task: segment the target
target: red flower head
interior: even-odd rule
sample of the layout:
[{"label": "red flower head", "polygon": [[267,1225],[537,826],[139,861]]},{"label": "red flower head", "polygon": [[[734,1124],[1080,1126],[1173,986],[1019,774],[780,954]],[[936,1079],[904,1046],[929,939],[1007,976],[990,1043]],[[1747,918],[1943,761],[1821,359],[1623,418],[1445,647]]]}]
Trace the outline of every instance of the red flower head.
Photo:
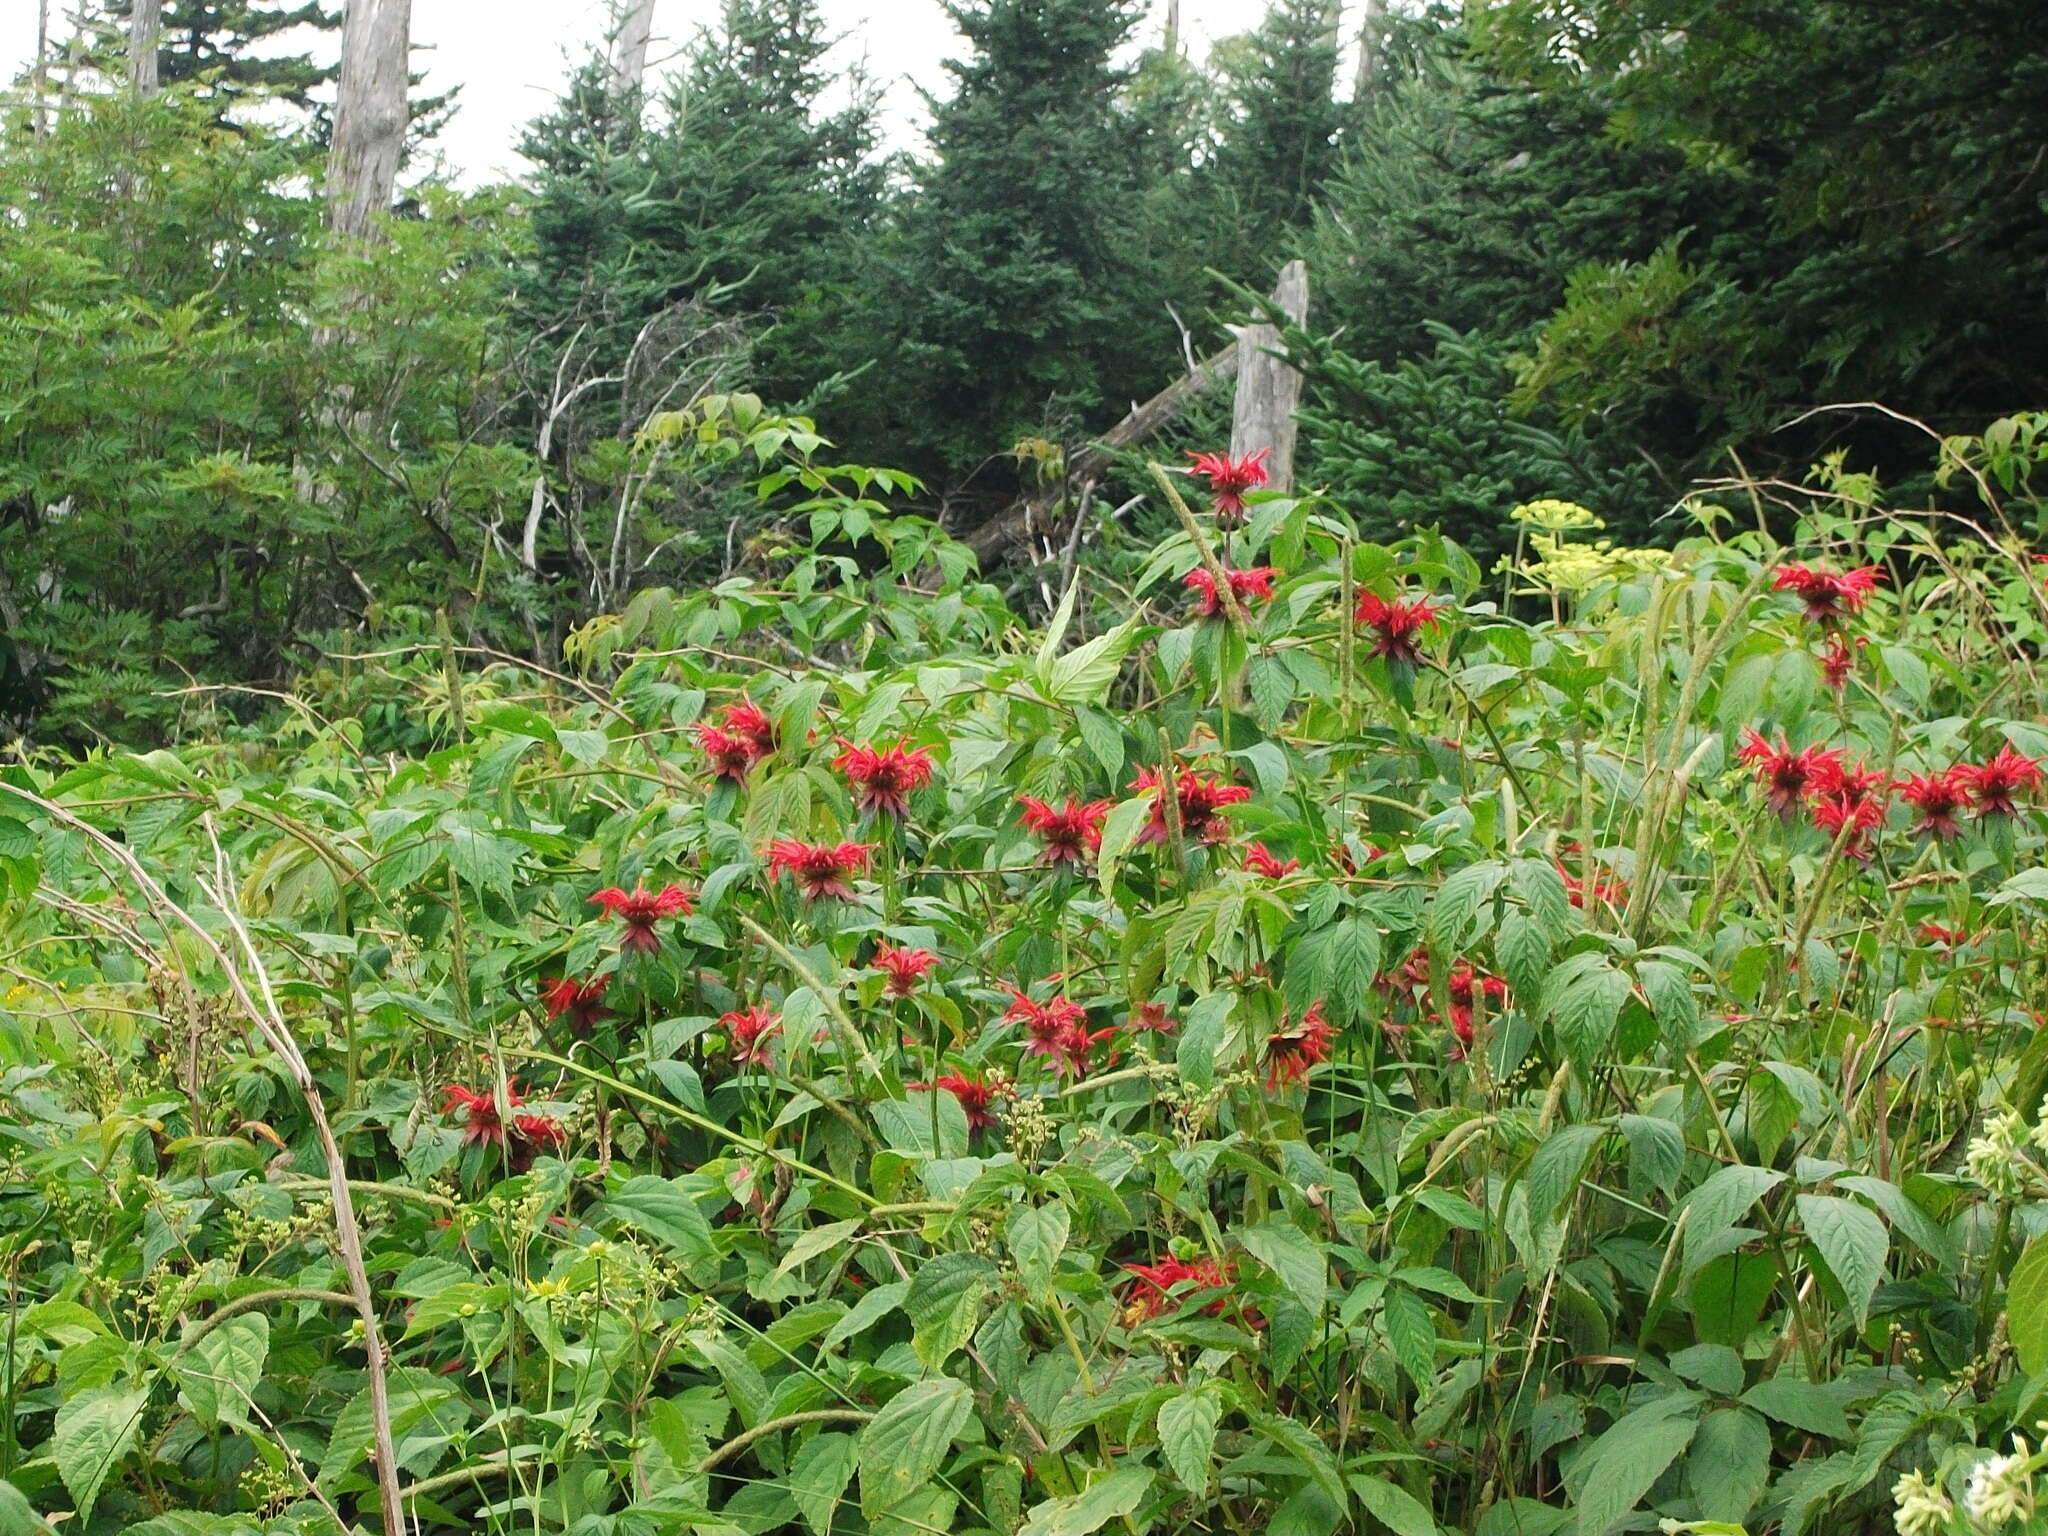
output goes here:
[{"label": "red flower head", "polygon": [[[493,1093],[489,1089],[478,1091],[451,1084],[444,1088],[443,1114],[460,1112],[466,1125],[465,1142],[503,1141],[504,1127]],[[517,1108],[523,1101],[517,1091],[508,1084],[506,1092],[507,1107]]]},{"label": "red flower head", "polygon": [[1002,1022],[1021,1024],[1028,1038],[1023,1054],[1045,1056],[1056,1075],[1083,1075],[1093,1046],[1114,1034],[1113,1028],[1089,1033],[1086,1011],[1061,995],[1044,1004],[1036,1003],[1020,990],[1009,987],[1013,1001],[1002,1017]]},{"label": "red flower head", "polygon": [[[1126,1264],[1121,1267],[1138,1278],[1130,1298],[1127,1316],[1133,1324],[1149,1320],[1176,1308],[1194,1293],[1228,1288],[1230,1279],[1220,1262],[1204,1255],[1190,1262],[1170,1257],[1155,1265]],[[1202,1308],[1203,1315],[1218,1315],[1224,1310],[1227,1298],[1218,1298]],[[1178,1298],[1170,1293],[1181,1286],[1185,1288]]]},{"label": "red flower head", "polygon": [[567,1131],[559,1122],[546,1115],[531,1114],[514,1116],[513,1129],[515,1136],[532,1148],[559,1149],[567,1144]]},{"label": "red flower head", "polygon": [[773,754],[778,744],[776,727],[768,715],[752,703],[750,698],[744,695],[741,699],[725,707],[723,724],[726,730],[751,742],[756,758]]},{"label": "red flower head", "polygon": [[1246,508],[1242,498],[1246,492],[1267,485],[1269,477],[1265,462],[1271,450],[1262,448],[1240,459],[1233,460],[1225,453],[1188,453],[1193,462],[1193,473],[1207,479],[1212,497],[1212,510],[1220,527],[1235,527],[1245,520]]},{"label": "red flower head", "polygon": [[1450,1060],[1463,1062],[1476,1039],[1476,1032],[1473,1008],[1469,1005],[1454,1004],[1450,1007],[1450,1024],[1455,1043],[1450,1053]]},{"label": "red flower head", "polygon": [[1627,902],[1627,884],[1619,879],[1608,878],[1596,873],[1586,880],[1576,877],[1561,863],[1557,866],[1571,906],[1584,911],[1589,903],[1604,904],[1612,908],[1620,908]]},{"label": "red flower head", "polygon": [[1018,803],[1023,807],[1022,824],[1046,844],[1041,862],[1050,865],[1066,862],[1081,863],[1100,845],[1102,823],[1111,807],[1111,801],[1101,800],[1084,803],[1071,796],[1058,811],[1044,801],[1031,796],[1018,796]]},{"label": "red flower head", "polygon": [[1881,792],[1890,784],[1885,774],[1863,767],[1848,767],[1836,761],[1814,776],[1812,790],[1815,797],[1811,813],[1814,825],[1836,839],[1847,833],[1845,852],[1863,862],[1871,854],[1866,842],[1870,834],[1883,826],[1890,804]]},{"label": "red flower head", "polygon": [[1781,736],[1776,748],[1753,729],[1748,729],[1737,759],[1756,768],[1757,784],[1767,788],[1770,807],[1783,819],[1790,821],[1815,780],[1839,771],[1841,764],[1840,751],[1814,746],[1794,754]]},{"label": "red flower head", "polygon": [[809,845],[790,839],[775,839],[768,848],[768,869],[771,880],[780,871],[787,870],[807,900],[827,898],[849,900],[855,895],[848,877],[865,871],[874,845],[843,842],[837,845]]},{"label": "red flower head", "polygon": [[1298,860],[1289,859],[1283,862],[1274,857],[1262,842],[1253,842],[1248,848],[1245,859],[1245,866],[1248,871],[1267,878],[1278,879],[1300,870],[1301,865]]},{"label": "red flower head", "polygon": [[1867,638],[1860,636],[1856,637],[1853,648],[1847,637],[1839,633],[1830,635],[1827,650],[1821,659],[1824,681],[1828,687],[1838,692],[1843,690],[1849,677],[1853,674],[1858,650],[1868,644]]},{"label": "red flower head", "polygon": [[1422,631],[1435,626],[1441,609],[1426,596],[1406,602],[1396,599],[1390,602],[1369,591],[1362,591],[1357,598],[1355,621],[1374,632],[1372,654],[1385,657],[1391,662],[1414,664],[1420,660],[1420,636]]},{"label": "red flower head", "polygon": [[976,1080],[956,1072],[940,1076],[933,1082],[907,1084],[912,1088],[944,1090],[954,1096],[965,1112],[970,1133],[994,1126],[996,1118],[991,1106],[995,1099],[1008,1092],[1008,1084],[998,1077]]},{"label": "red flower head", "polygon": [[708,722],[701,722],[695,727],[698,744],[707,756],[714,776],[731,779],[736,783],[743,783],[758,756],[753,741]]},{"label": "red flower head", "polygon": [[870,968],[887,972],[889,977],[886,990],[894,996],[908,998],[916,992],[919,979],[938,964],[938,957],[932,952],[919,948],[896,948],[879,943],[870,962]]},{"label": "red flower head", "polygon": [[1934,922],[1924,922],[1918,927],[1917,934],[1921,939],[1950,949],[1962,947],[1975,942],[1966,930],[1953,928]]},{"label": "red flower head", "polygon": [[1778,568],[1773,577],[1773,590],[1792,592],[1805,603],[1804,617],[1813,622],[1831,624],[1860,611],[1879,581],[1881,573],[1876,566],[1862,567],[1840,574],[1821,571],[1802,564],[1792,563]]},{"label": "red flower head", "polygon": [[1920,816],[1914,829],[1938,840],[1947,840],[1960,835],[1961,827],[1956,817],[1969,803],[1969,780],[1963,767],[1958,765],[1934,774],[1913,775],[1896,783],[1899,798],[1916,810]]},{"label": "red flower head", "polygon": [[654,928],[654,923],[693,912],[694,895],[682,887],[670,884],[654,894],[638,888],[629,894],[616,886],[594,893],[589,901],[626,925],[620,941],[622,949],[657,952],[661,944]]},{"label": "red flower head", "polygon": [[581,1040],[589,1038],[598,1022],[607,1012],[602,1002],[610,981],[610,975],[601,975],[582,983],[565,976],[549,984],[541,994],[548,1019],[569,1015],[571,1033]]},{"label": "red flower head", "polygon": [[1165,1005],[1149,1001],[1139,1005],[1128,1018],[1128,1026],[1133,1032],[1171,1033],[1178,1028],[1178,1021],[1169,1014]]},{"label": "red flower head", "polygon": [[1305,1080],[1312,1067],[1331,1058],[1331,1044],[1338,1032],[1323,1019],[1321,1003],[1310,1006],[1296,1027],[1289,1028],[1286,1021],[1268,1037],[1265,1048],[1266,1084],[1269,1091],[1277,1090],[1283,1083],[1291,1085]]},{"label": "red flower head", "polygon": [[1499,977],[1477,972],[1468,961],[1458,960],[1446,978],[1446,994],[1454,1010],[1461,1008],[1469,1015],[1476,998],[1483,998],[1490,1009],[1497,1007],[1506,997],[1506,983]]},{"label": "red flower head", "polygon": [[766,1041],[780,1031],[781,1018],[764,1005],[757,1004],[746,1009],[723,1013],[717,1023],[728,1035],[734,1061],[739,1064],[766,1067],[770,1061]]},{"label": "red flower head", "polygon": [[[1272,567],[1260,567],[1236,571],[1225,566],[1225,575],[1230,589],[1242,605],[1254,599],[1264,602],[1270,602],[1275,596],[1273,582],[1279,571]],[[1214,578],[1206,568],[1199,566],[1184,577],[1184,585],[1199,594],[1201,600],[1197,615],[1203,618],[1216,617],[1225,611]]]},{"label": "red flower head", "polygon": [[2042,762],[2019,753],[2008,743],[1992,759],[1982,764],[1961,766],[1956,771],[1970,791],[1978,816],[2011,816],[2017,813],[2016,796],[2041,787],[2043,780]]},{"label": "red flower head", "polygon": [[908,795],[932,782],[934,762],[924,749],[908,749],[904,743],[885,749],[853,745],[842,740],[845,750],[834,762],[834,767],[843,773],[853,790],[860,809],[902,818],[908,812]]},{"label": "red flower head", "polygon": [[[1250,788],[1230,784],[1213,776],[1204,776],[1189,768],[1181,768],[1176,775],[1175,788],[1181,828],[1184,838],[1206,842],[1220,841],[1229,830],[1220,813],[1229,806],[1252,798]],[[1129,787],[1137,791],[1152,791],[1154,801],[1150,817],[1138,837],[1138,843],[1164,843],[1169,839],[1160,774],[1153,768],[1142,768]]]}]

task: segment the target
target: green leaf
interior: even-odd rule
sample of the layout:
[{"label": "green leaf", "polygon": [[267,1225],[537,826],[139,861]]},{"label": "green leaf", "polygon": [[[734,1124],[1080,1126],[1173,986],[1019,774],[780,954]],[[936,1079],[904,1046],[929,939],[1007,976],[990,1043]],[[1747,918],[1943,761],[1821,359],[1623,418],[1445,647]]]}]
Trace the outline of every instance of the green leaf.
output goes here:
[{"label": "green leaf", "polygon": [[1247,669],[1247,685],[1255,716],[1263,729],[1269,732],[1276,731],[1295,695],[1296,680],[1292,671],[1278,656],[1260,653],[1252,658]]},{"label": "green leaf", "polygon": [[1575,1060],[1586,1062],[1602,1061],[1609,1055],[1620,1011],[1633,987],[1629,976],[1609,963],[1604,955],[1591,951],[1568,957],[1551,975],[1544,987],[1544,1010],[1555,1022],[1560,1047]]},{"label": "green leaf", "polygon": [[0,817],[0,857],[15,859],[26,859],[34,857],[39,847],[36,839],[25,824],[11,817]]},{"label": "green leaf", "polygon": [[149,1393],[145,1388],[104,1387],[82,1392],[58,1407],[49,1447],[59,1473],[76,1504],[79,1525],[85,1525],[107,1476],[135,1444]]},{"label": "green leaf", "polygon": [[1328,1262],[1320,1245],[1292,1225],[1276,1218],[1238,1234],[1244,1248],[1275,1273],[1289,1292],[1312,1315],[1320,1315],[1328,1294]]},{"label": "green leaf", "polygon": [[[0,1480],[0,1536],[53,1536],[54,1528],[37,1513],[26,1497],[10,1482]],[[140,1531],[142,1526],[129,1526],[130,1533]]]},{"label": "green leaf", "polygon": [[1006,1226],[1007,1243],[1021,1275],[1034,1296],[1049,1294],[1052,1275],[1070,1234],[1071,1216],[1066,1205],[1054,1202],[1041,1206],[1019,1206],[1013,1209]]},{"label": "green leaf", "polygon": [[203,1336],[192,1348],[177,1358],[177,1374],[183,1399],[200,1422],[210,1426],[225,1420],[239,1425],[246,1422],[245,1392],[260,1384],[269,1348],[269,1322],[260,1312],[238,1314]]},{"label": "green leaf", "polygon": [[1698,1419],[1673,1412],[1654,1409],[1634,1412],[1611,1427],[1587,1452],[1586,1475],[1577,1500],[1577,1536],[1606,1536],[1620,1525],[1693,1438],[1698,1428]]},{"label": "green leaf", "polygon": [[1875,1214],[1853,1200],[1837,1196],[1801,1194],[1796,1198],[1803,1229],[1842,1288],[1860,1327],[1867,1320],[1870,1301],[1884,1277],[1890,1236]]},{"label": "green leaf", "polygon": [[2023,1369],[2034,1378],[2048,1374],[2048,1238],[2036,1238],[2012,1267],[2006,1300],[2009,1336]]},{"label": "green leaf", "polygon": [[862,1511],[871,1519],[899,1503],[929,1482],[943,1463],[952,1440],[966,1424],[973,1411],[972,1393],[963,1382],[945,1377],[913,1383],[889,1401],[860,1433],[858,1453]]},{"label": "green leaf", "polygon": [[784,1275],[794,1272],[810,1259],[834,1250],[860,1230],[862,1223],[858,1218],[830,1223],[805,1231],[790,1248],[777,1266],[776,1275]]},{"label": "green leaf", "polygon": [[1434,1361],[1438,1340],[1428,1305],[1417,1293],[1403,1286],[1393,1285],[1388,1288],[1383,1301],[1383,1318],[1390,1348],[1397,1361],[1419,1390],[1427,1391],[1433,1382],[1435,1372]]},{"label": "green leaf", "polygon": [[1054,702],[1069,704],[1099,704],[1117,677],[1124,659],[1137,644],[1144,626],[1135,616],[1056,660],[1041,679],[1043,692]]},{"label": "green leaf", "polygon": [[1768,1484],[1771,1443],[1770,1430],[1759,1415],[1744,1408],[1724,1408],[1706,1414],[1686,1455],[1685,1470],[1686,1481],[1707,1520],[1742,1523]]},{"label": "green leaf", "polygon": [[1207,1495],[1211,1477],[1215,1441],[1223,1404],[1214,1392],[1192,1390],[1167,1398],[1160,1404],[1157,1415],[1157,1431],[1165,1461],[1183,1485],[1200,1498]]},{"label": "green leaf", "polygon": [[1121,802],[1112,808],[1104,822],[1102,839],[1097,854],[1100,889],[1106,899],[1113,899],[1116,874],[1121,862],[1135,844],[1138,835],[1149,819],[1154,797],[1148,793]]},{"label": "green leaf", "polygon": [[1578,923],[1562,874],[1550,860],[1528,857],[1517,862],[1511,872],[1511,888],[1527,908],[1529,918],[1553,945],[1578,930]]},{"label": "green leaf", "polygon": [[822,1350],[829,1351],[846,1341],[856,1337],[901,1305],[909,1290],[909,1281],[896,1281],[869,1289],[828,1331],[820,1344]]},{"label": "green leaf", "polygon": [[452,816],[442,818],[441,827],[446,836],[446,852],[450,866],[466,885],[510,896],[516,883],[521,845],[459,820]]},{"label": "green leaf", "polygon": [[1157,1475],[1147,1468],[1125,1467],[1109,1473],[1078,1494],[1046,1501],[1032,1508],[1016,1536],[1088,1536],[1109,1521],[1129,1514],[1139,1507]]},{"label": "green leaf", "polygon": [[934,1371],[971,1339],[979,1321],[982,1301],[996,1285],[997,1271],[991,1260],[974,1253],[944,1253],[923,1263],[914,1274],[903,1306],[914,1327],[914,1347],[920,1361]]},{"label": "green leaf", "polygon": [[1176,1066],[1183,1081],[1198,1093],[1207,1093],[1213,1081],[1216,1055],[1222,1043],[1227,1021],[1235,1005],[1235,994],[1225,992],[1209,994],[1201,998],[1189,1009],[1175,1048]]},{"label": "green leaf", "polygon": [[716,1282],[719,1268],[719,1256],[708,1221],[694,1199],[678,1183],[652,1175],[638,1175],[608,1196],[605,1202],[605,1215],[635,1228],[656,1239],[681,1259],[688,1276],[701,1286]]},{"label": "green leaf", "polygon": [[1733,1165],[1720,1168],[1692,1191],[1681,1204],[1686,1218],[1684,1242],[1686,1268],[1690,1269],[1710,1255],[1710,1248],[1753,1207],[1756,1201],[1786,1179],[1786,1173],[1745,1165]]},{"label": "green leaf", "polygon": [[1426,1507],[1404,1489],[1385,1479],[1363,1475],[1353,1475],[1348,1479],[1350,1487],[1366,1510],[1399,1536],[1440,1536],[1439,1530]]},{"label": "green leaf", "polygon": [[1812,1434],[1845,1441],[1851,1436],[1848,1423],[1835,1399],[1823,1388],[1811,1382],[1780,1376],[1761,1381],[1742,1394],[1741,1401],[1772,1419]]},{"label": "green leaf", "polygon": [[793,1457],[784,1484],[807,1527],[817,1536],[829,1536],[834,1514],[853,1476],[858,1461],[858,1443],[853,1435],[831,1432],[821,1433],[804,1443]]},{"label": "green leaf", "polygon": [[1080,735],[1091,754],[1113,781],[1121,774],[1125,760],[1125,741],[1122,726],[1110,715],[1100,710],[1083,706],[1076,710],[1076,720]]},{"label": "green leaf", "polygon": [[1447,952],[1456,954],[1492,929],[1490,908],[1482,913],[1482,905],[1488,903],[1508,873],[1506,866],[1490,860],[1466,866],[1449,875],[1438,889],[1430,910],[1429,929],[1435,944]]}]

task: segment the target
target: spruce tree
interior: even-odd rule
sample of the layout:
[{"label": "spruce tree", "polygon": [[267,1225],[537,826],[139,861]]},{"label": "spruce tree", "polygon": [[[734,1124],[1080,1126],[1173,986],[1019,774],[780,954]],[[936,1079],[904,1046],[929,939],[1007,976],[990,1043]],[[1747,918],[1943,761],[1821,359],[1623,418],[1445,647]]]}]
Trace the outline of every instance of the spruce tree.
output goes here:
[{"label": "spruce tree", "polygon": [[901,451],[966,469],[1069,410],[1123,400],[1156,389],[1161,357],[1172,357],[1171,328],[1136,233],[1139,155],[1120,98],[1129,74],[1111,61],[1138,19],[1131,0],[949,0],[946,9],[970,46],[967,58],[947,63],[956,83],[951,98],[934,103],[928,138],[934,155],[910,208],[891,273],[900,342],[884,371],[894,382],[894,418],[881,426]]},{"label": "spruce tree", "polygon": [[[309,53],[269,54],[263,47],[269,40],[303,27],[333,33],[341,24],[340,10],[315,0],[163,0],[158,79],[165,86],[212,76],[217,93],[229,97],[256,92],[276,94],[302,108],[312,107],[312,91],[336,79],[338,65],[317,65]],[[107,0],[106,13],[126,25],[130,0]]]}]

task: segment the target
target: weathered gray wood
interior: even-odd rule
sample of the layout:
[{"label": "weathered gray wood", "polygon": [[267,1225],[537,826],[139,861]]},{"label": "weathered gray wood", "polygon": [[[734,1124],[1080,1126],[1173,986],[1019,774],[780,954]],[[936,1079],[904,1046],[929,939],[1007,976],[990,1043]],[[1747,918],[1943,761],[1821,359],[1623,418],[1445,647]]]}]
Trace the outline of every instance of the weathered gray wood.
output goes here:
[{"label": "weathered gray wood", "polygon": [[371,236],[377,219],[390,210],[409,114],[408,100],[411,0],[348,0],[345,12],[333,138],[328,169],[328,224],[337,233],[357,241]]},{"label": "weathered gray wood", "polygon": [[128,39],[128,58],[130,86],[135,95],[142,97],[154,96],[159,90],[159,47],[161,34],[162,0],[131,0]]},{"label": "weathered gray wood", "polygon": [[1367,88],[1379,70],[1379,53],[1385,13],[1383,0],[1365,0],[1363,18],[1361,23],[1354,91],[1354,101],[1362,101]]},{"label": "weathered gray wood", "polygon": [[612,50],[612,71],[610,89],[613,98],[622,97],[642,87],[652,31],[656,0],[627,0],[619,22]]},{"label": "weathered gray wood", "polygon": [[[1270,488],[1290,491],[1297,431],[1296,414],[1301,390],[1301,374],[1275,354],[1281,343],[1278,329],[1262,323],[1239,328],[1237,344],[1238,362],[1231,449],[1234,459],[1266,449]],[[1296,259],[1283,269],[1272,300],[1297,327],[1307,322],[1308,289],[1305,263]]]}]

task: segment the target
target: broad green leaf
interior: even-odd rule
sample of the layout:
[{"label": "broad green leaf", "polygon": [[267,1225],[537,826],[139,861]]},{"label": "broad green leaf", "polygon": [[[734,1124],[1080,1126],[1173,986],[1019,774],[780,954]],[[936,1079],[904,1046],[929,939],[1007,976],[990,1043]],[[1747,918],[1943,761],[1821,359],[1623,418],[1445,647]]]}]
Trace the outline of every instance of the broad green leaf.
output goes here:
[{"label": "broad green leaf", "polygon": [[858,1442],[853,1435],[830,1432],[818,1434],[800,1446],[792,1460],[784,1484],[806,1525],[817,1536],[829,1536],[835,1512],[855,1472],[858,1458]]},{"label": "broad green leaf", "polygon": [[1383,1478],[1353,1474],[1348,1480],[1351,1489],[1368,1512],[1399,1536],[1442,1536],[1427,1507],[1404,1489]]},{"label": "broad green leaf", "polygon": [[1648,1412],[1640,1410],[1616,1422],[1588,1451],[1585,1478],[1577,1500],[1576,1536],[1607,1536],[1635,1509],[1665,1471],[1694,1438],[1699,1420],[1679,1412]]},{"label": "broad green leaf", "polygon": [[858,1452],[862,1510],[869,1518],[896,1505],[929,1482],[942,1465],[953,1438],[965,1426],[973,1410],[972,1394],[966,1384],[946,1376],[912,1384],[887,1402],[860,1434]]},{"label": "broad green leaf", "polygon": [[678,1256],[690,1278],[700,1284],[711,1284],[718,1278],[719,1258],[709,1222],[695,1201],[678,1182],[651,1175],[637,1175],[606,1197],[605,1214],[653,1237]]},{"label": "broad green leaf", "polygon": [[1859,1326],[1866,1321],[1871,1299],[1884,1277],[1890,1238],[1882,1222],[1868,1208],[1841,1196],[1799,1194],[1796,1203],[1806,1235],[1819,1252],[1843,1290]]},{"label": "broad green leaf", "polygon": [[1049,1291],[1052,1274],[1066,1245],[1071,1227],[1071,1217],[1066,1205],[1053,1202],[1039,1206],[1020,1205],[1013,1209],[1006,1225],[1006,1238],[1011,1255],[1027,1285],[1034,1295],[1044,1295]]},{"label": "broad green leaf", "polygon": [[1772,1436],[1760,1415],[1742,1408],[1724,1408],[1705,1414],[1685,1457],[1685,1478],[1706,1519],[1740,1523],[1746,1518],[1768,1483]]},{"label": "broad green leaf", "polygon": [[2006,1300],[2009,1336],[2024,1371],[2037,1378],[2048,1374],[2048,1238],[2035,1238],[2012,1267]]},{"label": "broad green leaf", "polygon": [[261,1313],[246,1312],[232,1317],[203,1336],[192,1348],[177,1357],[177,1377],[185,1403],[202,1423],[210,1426],[224,1420],[237,1424],[246,1423],[245,1394],[261,1382],[269,1345],[269,1322]]},{"label": "broad green leaf", "polygon": [[1127,1515],[1138,1508],[1157,1476],[1148,1468],[1123,1467],[1101,1478],[1080,1493],[1046,1501],[1032,1508],[1016,1536],[1088,1536],[1109,1521]]},{"label": "broad green leaf", "polygon": [[1744,1165],[1730,1165],[1719,1169],[1699,1185],[1681,1202],[1686,1221],[1684,1241],[1686,1267],[1692,1269],[1708,1255],[1710,1247],[1748,1212],[1758,1199],[1787,1179],[1783,1172]]},{"label": "broad green leaf", "polygon": [[1148,793],[1122,801],[1112,808],[1105,819],[1097,856],[1100,889],[1107,900],[1114,897],[1116,872],[1149,819],[1154,797]]},{"label": "broad green leaf", "polygon": [[1328,1262],[1320,1245],[1297,1228],[1281,1219],[1273,1219],[1238,1234],[1243,1247],[1277,1275],[1292,1296],[1312,1315],[1320,1315],[1328,1292]]},{"label": "broad green leaf", "polygon": [[49,1446],[51,1456],[76,1505],[80,1524],[88,1520],[107,1476],[135,1445],[149,1393],[145,1389],[109,1386],[82,1392],[58,1407]]},{"label": "broad green leaf", "polygon": [[1761,1381],[1742,1394],[1742,1402],[1772,1419],[1809,1433],[1837,1440],[1846,1440],[1851,1436],[1848,1423],[1834,1397],[1818,1385],[1791,1377],[1780,1376]]},{"label": "broad green leaf", "polygon": [[927,1260],[915,1272],[903,1305],[914,1326],[914,1349],[928,1369],[938,1369],[974,1336],[983,1300],[995,1287],[998,1271],[991,1260],[974,1253],[950,1253]]},{"label": "broad green leaf", "polygon": [[1206,1497],[1210,1485],[1215,1439],[1222,1412],[1221,1400],[1213,1391],[1189,1390],[1163,1400],[1157,1412],[1157,1430],[1164,1457],[1177,1478],[1197,1497]]}]

